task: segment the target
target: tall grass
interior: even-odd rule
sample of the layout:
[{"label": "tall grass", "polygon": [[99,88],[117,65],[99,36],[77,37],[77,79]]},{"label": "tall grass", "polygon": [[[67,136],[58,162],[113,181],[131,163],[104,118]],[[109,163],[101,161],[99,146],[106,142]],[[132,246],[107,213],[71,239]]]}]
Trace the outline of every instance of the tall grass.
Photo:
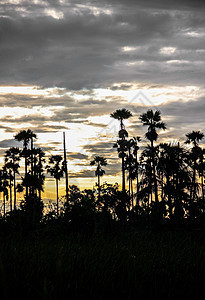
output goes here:
[{"label": "tall grass", "polygon": [[38,234],[25,238],[15,236],[7,238],[0,237],[0,283],[1,299],[13,299],[17,297],[23,297],[23,299],[85,299],[105,299],[109,297],[125,299],[183,299],[187,296],[197,298],[203,290],[205,275],[205,243],[202,233],[180,231],[155,233],[150,231],[144,230],[140,231],[123,231],[117,234],[111,234],[107,236],[97,234],[89,238],[82,236],[64,235],[47,238],[44,234]]}]

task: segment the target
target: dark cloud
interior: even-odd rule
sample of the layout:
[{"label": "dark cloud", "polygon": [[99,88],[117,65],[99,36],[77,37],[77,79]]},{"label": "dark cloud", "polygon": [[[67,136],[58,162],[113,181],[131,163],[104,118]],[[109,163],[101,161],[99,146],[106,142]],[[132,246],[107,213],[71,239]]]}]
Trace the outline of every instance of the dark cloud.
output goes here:
[{"label": "dark cloud", "polygon": [[22,146],[22,142],[18,142],[17,140],[13,139],[3,139],[5,140],[0,141],[0,148],[5,148],[16,147],[20,147]]},{"label": "dark cloud", "polygon": [[96,155],[105,156],[105,158],[109,157],[112,153],[116,152],[116,149],[113,148],[114,142],[106,142],[100,141],[100,142],[89,144],[84,146],[83,149],[86,151],[90,152],[94,156]]},{"label": "dark cloud", "polygon": [[[112,1],[104,7],[97,2],[81,3],[73,3],[68,6],[55,2],[49,3],[49,7],[53,7],[63,13],[63,17],[59,19],[49,16],[49,10],[46,11],[45,1],[38,5],[28,5],[28,1],[23,1],[21,5],[15,7],[31,12],[22,18],[22,10],[16,10],[16,15],[10,15],[12,5],[2,6],[8,17],[3,17],[0,21],[1,26],[0,43],[1,68],[0,72],[1,84],[17,84],[22,83],[33,84],[50,87],[56,86],[74,89],[88,88],[111,84],[115,82],[128,82],[132,80],[155,82],[178,82],[183,83],[192,81],[201,83],[204,75],[204,68],[195,62],[205,59],[203,53],[192,54],[186,50],[196,51],[204,48],[203,40],[198,36],[186,36],[186,30],[204,32],[205,21],[201,8],[204,2],[183,1],[179,3],[167,1],[127,1]],[[182,50],[173,59],[183,61],[176,64],[166,64],[166,60],[172,60],[173,56],[165,57],[159,53],[160,47],[173,46]],[[122,51],[123,46],[139,47],[139,51],[131,52]],[[104,10],[111,8],[109,13],[105,13]],[[44,7],[43,14],[38,13]],[[184,65],[183,60],[190,62]],[[140,64],[141,60],[145,63]]]},{"label": "dark cloud", "polygon": [[79,153],[69,153],[69,158],[83,160],[87,159],[85,160],[87,160],[89,156],[85,154]]}]

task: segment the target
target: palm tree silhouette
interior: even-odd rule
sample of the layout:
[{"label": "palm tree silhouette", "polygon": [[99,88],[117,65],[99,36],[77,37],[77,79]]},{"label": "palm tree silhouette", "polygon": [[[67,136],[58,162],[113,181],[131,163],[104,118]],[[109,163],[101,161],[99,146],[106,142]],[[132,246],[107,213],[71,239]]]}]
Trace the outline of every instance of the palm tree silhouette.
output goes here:
[{"label": "palm tree silhouette", "polygon": [[18,147],[10,147],[5,153],[5,167],[9,170],[10,188],[10,207],[12,211],[12,192],[11,190],[12,186],[12,182],[13,180],[14,194],[14,210],[16,210],[16,174],[19,174],[19,170],[18,172],[19,167],[20,167],[18,162],[20,161],[20,151]]},{"label": "palm tree silhouette", "polygon": [[3,166],[3,167],[0,171],[0,191],[3,192],[3,213],[5,218],[6,214],[6,199],[8,202],[8,189],[9,183],[8,178],[9,180],[9,175],[7,170],[5,166]]},{"label": "palm tree silhouette", "polygon": [[125,128],[124,125],[123,120],[130,118],[132,115],[132,113],[128,110],[124,108],[123,109],[119,109],[114,112],[110,115],[111,117],[120,121],[120,128],[121,130]]},{"label": "palm tree silhouette", "polygon": [[[131,138],[128,142],[128,147],[127,145],[128,150],[128,154],[126,158],[126,167],[128,168],[129,172],[129,195],[131,190],[132,202],[132,207],[133,205],[133,186],[132,182],[135,178],[137,182],[136,187],[136,198],[139,191],[139,171],[138,152],[139,148],[138,143],[139,141],[140,143],[141,139],[139,136]],[[138,206],[138,202],[137,200],[137,204]]]},{"label": "palm tree silhouette", "polygon": [[[17,141],[23,141],[23,148],[22,155],[25,159],[25,179],[26,193],[26,197],[28,197],[28,182],[27,178],[28,172],[28,145],[30,140],[31,142],[31,148],[33,148],[33,138],[36,138],[36,134],[32,131],[29,129],[27,130],[23,130],[19,132],[19,133],[14,136]],[[33,165],[33,162],[32,163]]]},{"label": "palm tree silhouette", "polygon": [[152,157],[152,169],[153,169],[152,173],[154,185],[155,195],[155,201],[157,204],[158,200],[158,191],[156,174],[155,157],[155,152],[154,141],[156,141],[158,137],[157,129],[161,129],[165,130],[167,128],[166,127],[165,123],[161,121],[161,112],[158,110],[154,112],[152,111],[154,110],[148,110],[147,112],[140,115],[140,119],[143,125],[144,126],[148,126],[148,130],[146,134],[145,133],[146,138],[150,141],[151,145]]},{"label": "palm tree silhouette", "polygon": [[38,196],[40,201],[41,199],[41,192],[43,191],[43,187],[45,178],[44,172],[43,163],[45,163],[45,152],[40,148],[36,148],[35,151],[34,169],[34,175],[37,179],[37,185],[36,187],[38,191]]},{"label": "palm tree silhouette", "polygon": [[63,177],[64,169],[62,164],[61,163],[63,159],[61,155],[52,155],[49,159],[49,164],[51,165],[47,165],[46,168],[48,173],[55,178],[56,182],[56,190],[57,208],[57,216],[59,213],[59,204],[58,185],[59,179]]},{"label": "palm tree silhouette", "polygon": [[91,166],[97,165],[96,171],[95,172],[96,177],[97,175],[98,181],[97,183],[98,187],[98,192],[100,195],[100,177],[104,175],[105,173],[105,172],[102,168],[102,166],[106,166],[107,165],[107,161],[104,157],[100,156],[95,156],[93,160],[90,163]]},{"label": "palm tree silhouette", "polygon": [[132,115],[132,113],[128,110],[124,108],[122,109],[117,110],[110,115],[111,117],[120,121],[120,128],[119,135],[120,141],[116,142],[118,143],[114,145],[114,147],[117,147],[117,144],[121,147],[120,148],[119,150],[118,148],[119,156],[122,160],[122,190],[125,191],[125,156],[126,138],[128,135],[127,130],[126,132],[125,127],[123,121],[124,120],[130,118]]},{"label": "palm tree silhouette", "polygon": [[197,161],[201,159],[201,155],[202,149],[198,146],[200,141],[204,138],[204,134],[202,132],[198,131],[193,131],[186,134],[186,136],[187,138],[185,142],[187,144],[193,144],[189,158],[190,158],[190,162],[193,162],[193,165],[190,167],[193,169],[192,186],[191,184],[190,199],[192,203],[195,199],[197,195],[196,194],[197,183],[196,178],[196,173],[199,168],[200,161]]}]

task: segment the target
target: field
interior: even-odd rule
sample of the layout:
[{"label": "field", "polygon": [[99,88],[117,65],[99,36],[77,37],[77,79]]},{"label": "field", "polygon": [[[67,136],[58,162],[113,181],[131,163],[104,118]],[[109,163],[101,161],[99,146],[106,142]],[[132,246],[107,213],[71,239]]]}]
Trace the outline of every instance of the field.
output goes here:
[{"label": "field", "polygon": [[12,299],[19,297],[26,299],[105,299],[109,297],[113,299],[156,299],[183,299],[188,296],[197,299],[203,291],[205,276],[205,237],[202,230],[168,230],[158,231],[123,229],[118,229],[109,234],[97,233],[90,237],[63,233],[59,234],[41,231],[23,237],[19,235],[7,236],[2,234],[0,238],[0,281],[1,299]]}]

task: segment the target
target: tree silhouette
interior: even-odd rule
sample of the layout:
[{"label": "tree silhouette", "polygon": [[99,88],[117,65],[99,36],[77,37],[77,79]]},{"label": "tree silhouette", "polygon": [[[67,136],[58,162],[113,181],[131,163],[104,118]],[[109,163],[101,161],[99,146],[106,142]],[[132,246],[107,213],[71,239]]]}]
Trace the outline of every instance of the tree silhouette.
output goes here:
[{"label": "tree silhouette", "polygon": [[140,115],[140,119],[143,125],[144,126],[148,126],[148,130],[146,134],[145,133],[146,138],[150,141],[151,145],[152,163],[152,173],[154,185],[155,195],[155,201],[157,204],[158,200],[158,191],[157,184],[156,171],[155,156],[155,152],[154,141],[156,141],[158,137],[157,129],[161,129],[165,130],[167,128],[166,127],[165,123],[161,121],[161,112],[158,110],[154,112],[152,111],[154,110],[148,110],[147,112]]},{"label": "tree silhouette", "polygon": [[105,173],[105,172],[102,168],[102,166],[106,166],[107,165],[107,161],[104,157],[100,156],[95,156],[93,160],[90,163],[91,166],[97,165],[96,171],[95,172],[96,177],[97,175],[98,181],[97,183],[98,187],[98,192],[100,195],[100,177],[104,175]]},{"label": "tree silhouette", "polygon": [[[125,170],[126,168],[129,172],[129,195],[131,196],[132,200],[132,206],[134,205],[133,200],[133,180],[135,179],[137,180],[136,187],[136,198],[139,191],[139,172],[138,153],[139,148],[138,144],[141,140],[142,139],[138,136],[130,139],[127,144],[128,154],[127,152],[125,163]],[[138,200],[136,204],[137,206],[138,204]]]},{"label": "tree silhouette", "polygon": [[48,173],[55,178],[56,182],[56,190],[57,208],[57,216],[59,213],[59,203],[58,186],[59,179],[63,177],[63,175],[64,171],[63,166],[61,163],[63,159],[61,155],[52,155],[49,159],[49,165],[46,166],[47,170]]},{"label": "tree silhouette", "polygon": [[5,152],[5,166],[8,170],[9,175],[9,179],[10,185],[9,183],[10,189],[10,210],[12,210],[12,183],[13,181],[14,193],[14,211],[16,208],[16,174],[19,174],[18,170],[19,168],[20,167],[18,162],[20,161],[20,152],[19,148],[13,147],[11,148]]},{"label": "tree silhouette", "polygon": [[204,138],[204,134],[199,131],[193,131],[191,132],[186,134],[187,139],[186,139],[185,143],[188,144],[193,144],[189,157],[190,163],[190,167],[192,168],[193,172],[191,188],[190,193],[190,208],[194,207],[193,206],[193,203],[195,200],[197,196],[197,192],[196,194],[198,184],[196,178],[197,174],[197,170],[199,170],[199,166],[202,153],[202,149],[198,146],[200,141]]},{"label": "tree silhouette", "polygon": [[159,145],[161,150],[159,158],[159,162],[157,168],[162,174],[163,194],[164,199],[168,207],[169,213],[169,218],[172,220],[174,216],[176,220],[179,221],[181,220],[184,214],[183,205],[182,200],[186,200],[188,196],[187,191],[190,185],[190,173],[188,168],[187,159],[187,151],[178,145],[175,145],[164,143]]},{"label": "tree silhouette", "polygon": [[8,182],[9,177],[8,172],[5,166],[0,170],[0,191],[3,192],[3,214],[5,218],[6,214],[6,201],[8,201],[8,192],[9,180]]},{"label": "tree silhouette", "polygon": [[41,199],[41,192],[43,191],[43,187],[45,179],[43,164],[44,162],[45,164],[45,153],[41,148],[37,148],[35,149],[36,155],[34,156],[38,158],[35,159],[35,165],[34,163],[35,169],[34,167],[35,173],[36,178],[37,176],[37,185],[36,187],[38,191],[38,196],[40,201]]},{"label": "tree silhouette", "polygon": [[130,118],[132,115],[130,111],[124,108],[122,109],[117,110],[110,115],[111,117],[120,121],[120,127],[119,136],[120,140],[118,140],[114,147],[118,148],[119,157],[122,159],[122,190],[125,191],[125,158],[126,154],[125,153],[127,149],[126,148],[127,144],[126,137],[128,137],[128,134],[126,130],[124,125],[123,120]]},{"label": "tree silhouette", "polygon": [[[28,162],[28,145],[30,141],[31,143],[31,148],[33,148],[33,138],[36,138],[36,134],[32,131],[29,129],[27,130],[23,130],[19,132],[19,133],[14,136],[16,140],[21,141],[23,141],[23,151],[21,153],[22,155],[25,159],[25,175],[24,180],[26,188],[26,197],[28,197]],[[33,162],[32,163],[33,165]]]}]

